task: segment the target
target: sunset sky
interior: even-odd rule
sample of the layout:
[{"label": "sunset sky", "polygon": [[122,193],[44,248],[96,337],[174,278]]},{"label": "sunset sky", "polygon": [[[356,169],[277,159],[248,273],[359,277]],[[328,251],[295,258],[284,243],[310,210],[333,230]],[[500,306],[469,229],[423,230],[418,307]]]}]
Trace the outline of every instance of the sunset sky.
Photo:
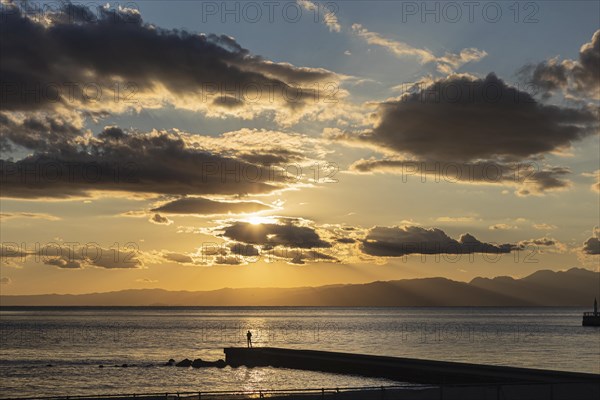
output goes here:
[{"label": "sunset sky", "polygon": [[131,289],[207,290],[225,287],[295,287],[438,276],[464,281],[480,276],[524,276],[540,269],[562,270],[580,266],[598,271],[600,248],[600,150],[598,114],[600,95],[600,2],[482,2],[473,9],[460,4],[385,1],[293,2],[150,1],[110,3],[2,2],[0,30],[0,97],[1,294],[84,293]]}]

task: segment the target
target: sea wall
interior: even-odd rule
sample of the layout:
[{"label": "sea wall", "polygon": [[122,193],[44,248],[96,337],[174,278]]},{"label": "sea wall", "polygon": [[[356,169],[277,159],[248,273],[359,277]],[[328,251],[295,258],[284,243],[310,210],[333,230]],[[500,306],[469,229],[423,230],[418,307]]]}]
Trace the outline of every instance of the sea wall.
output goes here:
[{"label": "sea wall", "polygon": [[591,383],[600,386],[600,375],[593,374],[487,365],[406,358],[307,350],[299,350],[266,347],[262,348],[225,348],[226,361],[229,366],[268,366],[338,373],[387,378],[403,382],[438,384],[522,383],[566,383],[570,382]]}]

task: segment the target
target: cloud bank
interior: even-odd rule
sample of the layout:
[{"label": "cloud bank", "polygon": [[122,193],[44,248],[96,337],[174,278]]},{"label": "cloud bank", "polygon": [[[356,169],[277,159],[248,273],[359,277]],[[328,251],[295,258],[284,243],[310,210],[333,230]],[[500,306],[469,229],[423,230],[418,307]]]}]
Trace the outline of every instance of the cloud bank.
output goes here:
[{"label": "cloud bank", "polygon": [[369,146],[386,155],[383,159],[358,160],[351,168],[362,173],[380,171],[444,175],[449,181],[461,182],[514,184],[522,195],[566,188],[570,184],[563,178],[571,172],[568,168],[546,165],[543,161],[545,154],[565,152],[574,143],[598,132],[598,112],[587,109],[567,108],[541,104],[527,93],[509,86],[493,74],[482,79],[461,75],[454,75],[437,81],[412,93],[406,93],[398,99],[381,103],[375,116],[377,121],[373,129],[358,133],[340,132],[329,134],[331,138],[358,146]]}]

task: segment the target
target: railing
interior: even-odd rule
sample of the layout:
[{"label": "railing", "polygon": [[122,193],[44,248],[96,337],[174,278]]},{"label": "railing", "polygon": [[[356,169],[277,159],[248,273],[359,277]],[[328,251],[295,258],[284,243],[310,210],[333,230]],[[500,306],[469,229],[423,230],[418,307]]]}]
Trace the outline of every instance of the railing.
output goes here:
[{"label": "railing", "polygon": [[[512,391],[514,389],[525,388],[530,395],[530,389],[534,389],[537,394],[543,393],[545,398],[551,400],[555,399],[557,389],[562,387],[564,391],[568,386],[575,385],[568,392],[583,395],[578,398],[599,398],[595,395],[600,394],[600,383],[588,382],[569,381],[552,383],[548,382],[523,382],[456,384],[428,385],[415,385],[405,384],[401,385],[358,387],[263,390],[233,391],[182,392],[152,393],[130,393],[95,395],[85,395],[13,398],[11,400],[61,400],[122,399],[126,398],[171,400],[233,399],[240,400],[248,398],[262,398],[275,396],[298,395],[312,395],[311,400],[317,396],[323,398],[327,396],[335,398],[345,392],[360,391],[368,391],[379,399],[385,400],[387,396],[385,392],[393,390],[434,390],[433,394],[435,398],[443,399],[448,398],[456,399],[461,389],[480,389],[484,398],[490,389],[496,392],[496,398],[507,400],[523,398],[522,393]],[[558,398],[568,398],[563,395]],[[10,400],[5,398],[0,398],[1,400]]]},{"label": "railing", "polygon": [[406,384],[402,385],[377,386],[357,387],[316,388],[296,389],[279,389],[257,390],[219,391],[172,392],[152,393],[129,393],[107,394],[85,395],[53,396],[28,397],[10,398],[0,398],[0,400],[70,400],[131,398],[135,398],[190,399],[200,399],[211,397],[221,398],[239,396],[264,398],[266,396],[283,395],[319,395],[324,396],[329,395],[333,395],[349,391],[380,391],[404,389],[421,389],[438,388],[438,385],[425,385]]}]

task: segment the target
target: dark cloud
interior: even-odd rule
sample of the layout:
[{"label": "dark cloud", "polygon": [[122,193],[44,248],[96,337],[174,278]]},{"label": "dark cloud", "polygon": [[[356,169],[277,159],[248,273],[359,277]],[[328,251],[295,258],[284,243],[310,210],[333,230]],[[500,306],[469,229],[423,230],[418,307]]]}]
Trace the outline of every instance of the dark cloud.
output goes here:
[{"label": "dark cloud", "polygon": [[[20,110],[53,109],[75,101],[82,107],[96,108],[88,92],[96,93],[98,88],[111,89],[118,82],[128,82],[132,84],[127,93],[136,94],[135,101],[141,101],[143,93],[156,92],[160,86],[175,96],[194,96],[210,94],[207,105],[221,105],[224,109],[244,106],[244,98],[224,99],[218,93],[235,88],[243,95],[250,88],[261,93],[273,93],[282,104],[294,109],[309,101],[315,95],[309,90],[303,90],[301,85],[324,79],[335,79],[335,74],[322,69],[298,68],[288,64],[277,64],[251,54],[232,38],[224,35],[198,34],[180,30],[168,30],[145,23],[137,11],[125,8],[111,9],[100,6],[95,10],[83,6],[66,3],[63,7],[52,12],[48,11],[43,18],[30,18],[22,13],[19,7],[2,4],[0,30],[0,73],[3,85],[3,110]],[[23,95],[26,89],[38,93],[30,96]]]},{"label": "dark cloud", "polygon": [[242,151],[236,155],[237,157],[247,162],[262,165],[283,165],[304,160],[306,159],[304,155],[299,152],[281,148],[274,148],[267,151],[269,152],[256,150],[248,151]]},{"label": "dark cloud", "polygon": [[258,256],[260,253],[259,249],[253,245],[241,243],[232,243],[228,245],[231,253],[242,256],[247,257],[251,257]]},{"label": "dark cloud", "polygon": [[553,60],[535,65],[530,65],[523,67],[518,74],[527,79],[539,93],[541,93],[543,98],[549,98],[555,90],[565,88],[568,82],[568,67]]},{"label": "dark cloud", "polygon": [[296,248],[330,248],[331,244],[321,239],[319,235],[314,228],[306,226],[298,226],[291,220],[281,219],[279,223],[252,224],[247,222],[235,222],[223,228],[223,236],[229,239],[250,244],[259,245],[282,246]]},{"label": "dark cloud", "polygon": [[587,254],[593,255],[597,255],[600,254],[600,239],[599,239],[595,237],[590,237],[592,238],[587,239],[585,243],[584,242],[583,252]]},{"label": "dark cloud", "polygon": [[585,241],[582,249],[583,253],[590,255],[600,255],[600,230],[594,227],[593,236],[589,238]]},{"label": "dark cloud", "polygon": [[322,262],[326,263],[340,262],[339,254],[344,255],[349,251],[339,251],[333,238],[338,235],[330,229],[332,227],[316,227],[310,221],[299,218],[285,217],[272,218],[269,223],[250,223],[242,221],[233,221],[224,226],[206,230],[205,232],[227,240],[221,244],[210,244],[203,246],[200,252],[204,259],[206,265],[228,264],[235,265],[247,264],[262,261],[268,262],[283,261],[293,264],[300,264]]},{"label": "dark cloud", "polygon": [[529,195],[532,191],[539,193],[549,190],[560,189],[569,187],[570,185],[569,181],[560,178],[562,178],[571,173],[571,172],[568,168],[560,167],[550,167],[547,169],[533,172],[528,178],[524,178],[525,183],[531,183],[530,188],[526,185],[520,189],[518,193],[522,195]]},{"label": "dark cloud", "polygon": [[51,149],[61,149],[68,145],[69,141],[83,134],[80,128],[71,121],[59,115],[29,115],[21,120],[17,120],[4,113],[0,113],[0,151],[5,152],[14,151],[13,144],[28,149],[34,149],[38,151],[45,151]]},{"label": "dark cloud", "polygon": [[177,253],[173,252],[167,252],[162,254],[163,258],[169,261],[172,261],[177,263],[186,264],[195,264],[194,259],[190,256],[186,254]]},{"label": "dark cloud", "polygon": [[294,265],[302,265],[307,263],[326,262],[340,262],[335,256],[313,249],[299,248],[295,248],[280,246],[273,247],[268,245],[261,248],[251,245],[240,243],[234,243],[228,245],[230,252],[227,256],[218,256],[212,261],[216,264],[233,264],[252,263],[262,259],[268,261],[282,260]]},{"label": "dark cloud", "polygon": [[540,238],[538,239],[532,239],[519,242],[520,245],[524,245],[525,246],[529,245],[546,246],[555,246],[557,243],[557,241],[553,239],[547,238]]},{"label": "dark cloud", "polygon": [[118,141],[122,139],[126,139],[126,133],[120,128],[116,126],[106,126],[100,134],[98,134],[98,138],[101,139],[108,141]]},{"label": "dark cloud", "polygon": [[580,51],[579,58],[579,65],[575,68],[573,72],[576,82],[576,88],[579,90],[584,90],[595,91],[596,96],[600,97],[600,75],[600,30],[597,30],[594,34],[591,41],[583,45]]},{"label": "dark cloud", "polygon": [[568,169],[563,167],[555,167],[539,165],[535,162],[524,162],[502,163],[490,161],[486,162],[448,162],[426,161],[412,161],[386,158],[388,159],[362,159],[352,164],[350,169],[359,173],[382,172],[390,172],[402,175],[403,179],[419,179],[424,182],[429,181],[457,183],[455,182],[470,183],[511,184],[519,187],[517,194],[524,196],[531,194],[540,194],[548,190],[564,189],[570,187],[570,182],[564,178],[572,172]]},{"label": "dark cloud", "polygon": [[19,244],[15,243],[6,242],[2,242],[0,245],[0,261],[5,262],[9,261],[10,259],[14,259],[19,258],[23,259],[29,255],[29,252],[25,251]]},{"label": "dark cloud", "polygon": [[161,215],[157,213],[156,213],[148,220],[154,224],[169,225],[173,223],[173,221],[168,218]]},{"label": "dark cloud", "polygon": [[174,214],[190,214],[205,215],[250,213],[272,209],[271,207],[263,203],[256,201],[220,201],[212,200],[200,197],[186,197],[166,203],[150,211]]},{"label": "dark cloud", "polygon": [[216,105],[224,107],[230,109],[234,109],[240,107],[242,107],[244,103],[243,101],[235,97],[229,96],[222,96],[218,97],[213,100],[213,104]]},{"label": "dark cloud", "polygon": [[318,262],[340,262],[337,258],[321,251],[301,249],[277,248],[271,251],[269,255],[276,258],[287,260],[288,263],[298,265],[303,265],[309,262],[313,263]]},{"label": "dark cloud", "polygon": [[214,264],[223,265],[240,265],[244,263],[244,261],[241,257],[233,256],[216,256],[214,260]]},{"label": "dark cloud", "polygon": [[[245,92],[265,89],[262,98],[256,101],[258,112],[278,110],[283,107],[293,111],[314,100],[312,89],[304,90],[302,85],[321,80],[338,79],[334,73],[322,69],[298,68],[290,64],[275,63],[250,53],[231,37],[164,29],[145,23],[137,10],[101,6],[95,9],[63,2],[56,10],[46,11],[41,19],[22,13],[20,7],[5,3],[0,10],[0,74],[2,86],[2,111],[0,115],[0,151],[29,154],[18,161],[0,160],[2,197],[25,198],[58,198],[89,197],[95,192],[150,193],[177,195],[239,195],[270,192],[285,186],[283,176],[273,176],[268,166],[306,159],[298,149],[288,151],[285,143],[270,142],[265,134],[261,146],[235,144],[234,148],[227,148],[227,140],[213,140],[214,147],[199,145],[176,133],[129,133],[116,126],[108,126],[95,138],[84,128],[87,116],[94,119],[139,106],[159,107],[169,100],[187,105],[204,104],[207,114],[219,109],[235,111],[248,105],[246,100],[220,93],[223,88]],[[133,83],[135,97],[131,103],[113,93],[115,85]],[[86,95],[85,84],[105,92],[100,100]],[[249,119],[252,114],[236,114]]]},{"label": "dark cloud", "polygon": [[516,247],[518,250],[529,251],[536,251],[540,252],[551,251],[561,253],[565,252],[567,250],[567,246],[556,239],[544,237],[545,238],[531,239],[519,241]]},{"label": "dark cloud", "polygon": [[0,213],[0,220],[17,219],[25,218],[30,219],[38,219],[52,221],[56,221],[62,219],[58,217],[50,214],[44,213],[19,212],[18,212],[12,212],[8,213]]},{"label": "dark cloud", "polygon": [[545,97],[552,95],[557,90],[563,90],[567,94],[577,97],[587,97],[600,98],[600,29],[594,33],[590,42],[586,43],[581,47],[578,60],[563,60],[562,62],[555,59],[536,64],[528,65],[523,68],[519,71],[520,75],[533,85],[540,90]]},{"label": "dark cloud", "polygon": [[227,255],[228,254],[228,250],[226,247],[211,243],[211,244],[207,245],[203,245],[202,249],[201,250],[201,254],[207,256],[223,255]]},{"label": "dark cloud", "polygon": [[205,195],[209,194],[240,195],[270,192],[284,186],[285,176],[274,174],[271,168],[251,164],[242,160],[213,153],[206,149],[189,146],[186,142],[186,137],[177,133],[156,132],[148,133],[125,133],[115,127],[108,127],[96,138],[75,140],[55,146],[48,144],[46,151],[33,154],[15,162],[0,159],[0,178],[3,197],[24,198],[65,198],[90,196],[93,191],[103,191],[137,193],[155,193],[175,195]]},{"label": "dark cloud", "polygon": [[354,138],[344,138],[368,143],[399,154],[408,154],[422,160],[431,161],[468,162],[483,160],[521,160],[569,147],[571,143],[591,134],[597,126],[597,116],[589,111],[545,105],[536,102],[529,94],[508,86],[493,74],[489,74],[485,79],[474,79],[466,77],[451,77],[434,83],[418,92],[404,95],[400,100],[381,103],[378,113],[379,122],[372,131]]},{"label": "dark cloud", "polygon": [[327,78],[333,78],[336,76],[332,72],[321,68],[296,67],[288,63],[275,63],[258,56],[246,59],[245,70],[254,71],[285,82],[308,83],[315,83]]},{"label": "dark cloud", "polygon": [[61,268],[74,269],[78,269],[88,267],[96,267],[108,269],[123,269],[140,268],[144,266],[140,252],[136,250],[119,250],[102,248],[95,245],[74,248],[51,246],[41,250],[39,254],[43,263]]},{"label": "dark cloud", "polygon": [[60,257],[55,257],[57,258],[52,258],[48,259],[44,262],[46,265],[55,266],[62,269],[78,269],[83,268],[82,260],[68,259]]},{"label": "dark cloud", "polygon": [[482,253],[507,253],[515,249],[514,245],[508,244],[497,245],[481,242],[468,233],[461,235],[458,241],[448,236],[441,230],[436,228],[426,229],[415,226],[405,227],[375,227],[369,230],[361,245],[361,250],[368,255],[390,257],[404,256],[410,254],[459,254]]},{"label": "dark cloud", "polygon": [[538,103],[530,94],[509,86],[491,73],[484,79],[456,75],[437,81],[418,91],[404,94],[398,100],[381,103],[376,114],[378,121],[372,130],[358,134],[344,133],[332,133],[333,138],[360,145],[368,145],[385,154],[386,158],[378,159],[360,160],[351,166],[354,171],[361,172],[385,171],[419,176],[436,175],[436,181],[511,184],[519,187],[518,195],[540,194],[546,191],[567,188],[571,183],[564,178],[571,172],[566,168],[543,164],[545,154],[567,150],[573,143],[598,132],[598,112],[585,109],[565,108]]},{"label": "dark cloud", "polygon": [[[18,245],[4,242],[0,248],[0,259],[5,262],[21,264],[25,263],[28,258],[33,258],[34,262],[40,262],[46,265],[54,266],[65,269],[79,269],[87,267],[95,267],[109,269],[120,269],[141,268],[144,266],[143,255],[133,244],[124,245],[122,249],[109,248],[104,248],[94,243],[80,244],[82,243],[57,243],[47,244],[34,251],[30,251],[22,249]],[[15,262],[18,258],[19,262]]]}]

